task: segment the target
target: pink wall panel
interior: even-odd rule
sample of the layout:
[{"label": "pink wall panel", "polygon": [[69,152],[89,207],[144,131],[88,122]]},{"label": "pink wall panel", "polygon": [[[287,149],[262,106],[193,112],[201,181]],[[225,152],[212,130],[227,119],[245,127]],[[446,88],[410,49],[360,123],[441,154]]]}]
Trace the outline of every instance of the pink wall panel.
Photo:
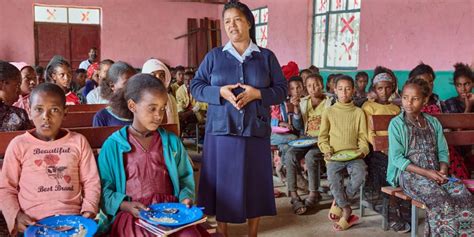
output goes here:
[{"label": "pink wall panel", "polygon": [[474,62],[474,1],[469,0],[363,0],[361,11],[360,56],[359,69],[370,69],[378,65],[385,65],[393,69],[402,70],[408,70],[414,67],[418,62],[422,61],[433,66],[434,70],[451,70],[454,63],[460,61],[469,63]]},{"label": "pink wall panel", "polygon": [[[474,62],[474,45],[471,41],[474,37],[474,0],[363,0],[361,12],[360,56],[359,69],[369,69],[380,64],[399,70],[408,70],[420,61],[430,64],[437,70],[450,70],[456,61]],[[222,5],[195,3],[183,3],[153,0],[143,0],[138,2],[131,0],[116,1],[106,0],[89,1],[85,0],[70,0],[66,4],[80,6],[96,6],[102,8],[101,57],[127,61],[139,68],[148,57],[157,57],[172,65],[187,64],[187,41],[185,37],[175,41],[173,38],[186,32],[186,18],[221,18]],[[243,0],[252,8],[268,6],[269,10],[268,48],[274,51],[282,65],[291,60],[296,61],[302,69],[310,65],[312,16],[312,8],[313,0]],[[54,5],[62,5],[66,1],[56,0],[15,0],[3,5],[0,9],[0,59],[12,61],[24,61],[34,64],[33,2]],[[228,40],[222,27],[223,45]]]}]

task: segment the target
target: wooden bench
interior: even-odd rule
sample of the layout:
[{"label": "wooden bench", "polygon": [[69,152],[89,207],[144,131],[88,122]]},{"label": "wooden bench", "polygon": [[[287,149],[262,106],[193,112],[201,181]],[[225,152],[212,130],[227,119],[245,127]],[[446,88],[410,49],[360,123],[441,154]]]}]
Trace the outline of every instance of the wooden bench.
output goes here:
[{"label": "wooden bench", "polygon": [[75,105],[67,106],[68,110],[68,112],[96,112],[108,106],[108,104],[78,104],[80,105]]},{"label": "wooden bench", "polygon": [[62,126],[60,127],[67,128],[71,128],[88,127],[92,127],[93,123],[93,118],[96,113],[97,112],[92,111],[88,111],[86,112],[70,112],[66,114],[63,120]]},{"label": "wooden bench", "polygon": [[[440,114],[435,116],[440,122],[444,129],[444,134],[448,144],[451,145],[470,145],[474,144],[474,113],[464,113],[462,114]],[[417,236],[418,226],[418,208],[424,209],[426,208],[425,204],[417,200],[413,200],[407,195],[403,191],[400,187],[394,187],[388,186],[381,189],[383,193],[387,194],[388,198],[384,198],[383,219],[382,226],[384,230],[388,230],[388,206],[390,197],[394,197],[411,202],[412,209],[411,224],[411,236]],[[369,125],[373,131],[387,131],[390,121],[395,116],[387,115],[375,115],[370,118],[370,123]],[[389,142],[388,144],[388,136],[375,136],[373,145],[374,151],[380,151],[388,155]]]}]

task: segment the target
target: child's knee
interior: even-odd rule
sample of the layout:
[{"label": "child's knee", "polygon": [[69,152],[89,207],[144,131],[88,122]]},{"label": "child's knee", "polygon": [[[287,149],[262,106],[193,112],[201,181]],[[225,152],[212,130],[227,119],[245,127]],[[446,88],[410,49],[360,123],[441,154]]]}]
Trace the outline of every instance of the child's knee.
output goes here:
[{"label": "child's knee", "polygon": [[343,179],[343,178],[342,174],[337,171],[337,169],[330,169],[328,165],[327,172],[327,178],[330,183]]},{"label": "child's knee", "polygon": [[291,149],[287,151],[285,155],[285,162],[287,166],[294,166],[298,164],[299,164],[299,160],[298,162],[296,151],[295,153],[294,150]]}]

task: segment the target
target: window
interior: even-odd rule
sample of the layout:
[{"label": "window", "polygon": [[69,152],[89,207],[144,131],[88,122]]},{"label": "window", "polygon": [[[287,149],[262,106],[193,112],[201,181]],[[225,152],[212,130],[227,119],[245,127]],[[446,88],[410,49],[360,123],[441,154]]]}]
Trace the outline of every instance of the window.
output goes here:
[{"label": "window", "polygon": [[252,12],[254,16],[256,27],[256,35],[257,45],[264,48],[267,46],[268,36],[268,7],[261,7],[263,8],[259,8],[252,10]]},{"label": "window", "polygon": [[358,65],[360,17],[360,12],[361,0],[314,0],[313,38],[312,43],[312,64],[320,68],[333,69],[356,69]]}]

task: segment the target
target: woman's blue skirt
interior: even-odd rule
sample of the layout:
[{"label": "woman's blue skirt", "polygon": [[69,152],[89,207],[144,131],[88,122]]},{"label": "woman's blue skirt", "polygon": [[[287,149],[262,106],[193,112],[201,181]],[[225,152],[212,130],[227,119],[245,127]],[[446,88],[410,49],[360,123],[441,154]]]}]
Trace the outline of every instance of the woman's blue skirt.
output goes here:
[{"label": "woman's blue skirt", "polygon": [[219,136],[210,134],[206,134],[204,143],[202,165],[199,185],[198,198],[198,205],[205,207],[204,212],[208,215],[215,215],[217,221],[221,222],[236,223],[245,223],[246,219],[264,216],[276,215],[275,199],[273,193],[273,185],[270,138],[265,138],[234,136]]}]

